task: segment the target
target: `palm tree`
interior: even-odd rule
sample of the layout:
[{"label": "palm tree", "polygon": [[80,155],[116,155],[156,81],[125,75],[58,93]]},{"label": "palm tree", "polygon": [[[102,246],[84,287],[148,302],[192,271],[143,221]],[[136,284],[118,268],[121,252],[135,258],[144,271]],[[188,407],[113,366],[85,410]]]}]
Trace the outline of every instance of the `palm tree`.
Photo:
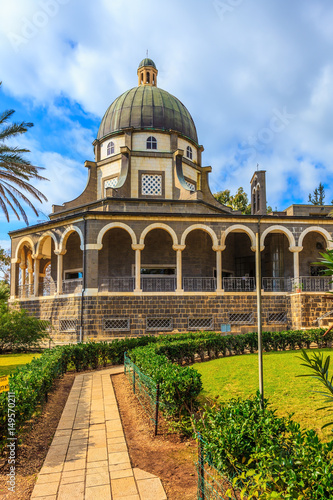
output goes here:
[{"label": "palm tree", "polygon": [[25,122],[17,123],[9,123],[11,118],[15,111],[13,110],[7,110],[0,114],[0,208],[4,213],[8,223],[10,219],[8,211],[8,207],[12,210],[18,219],[20,220],[19,212],[28,226],[28,219],[24,209],[21,205],[22,201],[28,205],[38,217],[38,212],[30,200],[22,191],[26,192],[41,203],[48,200],[37,188],[32,185],[29,181],[34,180],[48,180],[37,173],[44,168],[34,166],[21,155],[30,152],[29,150],[6,145],[5,142],[17,136],[26,132],[34,124]]}]

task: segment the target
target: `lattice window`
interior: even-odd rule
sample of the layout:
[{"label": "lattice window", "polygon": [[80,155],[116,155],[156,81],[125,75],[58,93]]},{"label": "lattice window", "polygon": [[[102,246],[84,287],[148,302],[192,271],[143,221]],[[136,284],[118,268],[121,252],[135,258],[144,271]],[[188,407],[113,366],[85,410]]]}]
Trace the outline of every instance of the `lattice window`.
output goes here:
[{"label": "lattice window", "polygon": [[67,319],[63,319],[59,320],[59,331],[62,332],[76,332],[77,324],[77,320],[72,318],[65,318]]},{"label": "lattice window", "polygon": [[168,331],[173,329],[173,322],[172,318],[160,317],[158,318],[147,318],[146,323],[146,330],[149,331]]},{"label": "lattice window", "polygon": [[193,157],[192,148],[190,146],[187,146],[186,154],[187,158],[189,158],[191,161]]},{"label": "lattice window", "polygon": [[195,185],[194,183],[190,182],[185,179],[185,182],[187,186],[190,190],[194,192],[196,190]]},{"label": "lattice window", "polygon": [[268,315],[268,323],[286,323],[287,321],[287,316],[285,311],[280,311],[282,312],[269,312]]},{"label": "lattice window", "polygon": [[104,189],[109,188],[113,188],[117,185],[118,179],[118,177],[114,177],[110,179],[104,181]]},{"label": "lattice window", "polygon": [[104,318],[103,321],[103,329],[106,331],[129,331],[130,329],[130,318]]},{"label": "lattice window", "polygon": [[229,313],[228,315],[229,323],[232,324],[251,324],[254,322],[253,313]]},{"label": "lattice window", "polygon": [[142,195],[162,196],[162,175],[158,174],[142,174],[141,181],[141,187]]},{"label": "lattice window", "polygon": [[210,317],[203,318],[197,317],[193,318],[188,318],[188,329],[193,330],[202,330],[209,329],[209,330],[213,329],[213,319],[214,318]]}]

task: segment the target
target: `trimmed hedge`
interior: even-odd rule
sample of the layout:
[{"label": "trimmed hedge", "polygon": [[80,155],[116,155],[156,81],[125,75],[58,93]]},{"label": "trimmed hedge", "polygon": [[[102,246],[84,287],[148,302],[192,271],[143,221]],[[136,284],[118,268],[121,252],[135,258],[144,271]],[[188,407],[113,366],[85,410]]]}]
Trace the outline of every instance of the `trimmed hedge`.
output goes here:
[{"label": "trimmed hedge", "polygon": [[258,394],[255,398],[242,399],[232,399],[221,405],[205,408],[199,419],[196,423],[196,427],[202,438],[203,455],[205,462],[214,465],[221,473],[233,480],[234,486],[242,490],[242,498],[253,498],[270,499],[274,498],[312,500],[333,498],[333,441],[326,443],[321,442],[314,430],[305,431],[289,417],[281,418],[276,416],[275,410],[270,409],[265,399],[265,410],[260,409],[260,398]]}]

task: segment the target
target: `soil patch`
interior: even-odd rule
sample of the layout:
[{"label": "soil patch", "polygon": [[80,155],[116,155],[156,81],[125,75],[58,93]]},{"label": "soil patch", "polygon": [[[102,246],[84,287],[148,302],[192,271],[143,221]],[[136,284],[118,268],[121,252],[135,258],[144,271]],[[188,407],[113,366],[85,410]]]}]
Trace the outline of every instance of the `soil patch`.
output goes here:
[{"label": "soil patch", "polygon": [[36,481],[37,476],[42,466],[51,443],[75,377],[75,373],[66,373],[63,378],[56,381],[53,390],[49,393],[48,402],[45,404],[41,414],[37,417],[22,436],[22,441],[19,445],[17,454],[16,469],[16,486],[15,493],[7,491],[7,477],[6,475],[9,471],[9,466],[4,456],[0,460],[0,498],[3,500],[29,500]]},{"label": "soil patch", "polygon": [[166,433],[163,429],[163,434],[153,438],[153,427],[133,392],[124,374],[111,376],[114,387],[123,426],[131,460],[133,466],[154,474],[161,479],[169,500],[196,500],[197,478],[194,462],[197,455],[197,450],[195,441],[191,439],[186,440],[181,438],[178,434]]}]

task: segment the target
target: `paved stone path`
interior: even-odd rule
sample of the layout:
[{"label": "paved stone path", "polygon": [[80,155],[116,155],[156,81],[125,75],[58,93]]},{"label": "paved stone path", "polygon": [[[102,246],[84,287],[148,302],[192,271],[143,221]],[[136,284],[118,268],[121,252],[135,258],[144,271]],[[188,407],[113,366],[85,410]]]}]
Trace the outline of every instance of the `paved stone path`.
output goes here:
[{"label": "paved stone path", "polygon": [[123,367],[114,367],[109,369],[76,376],[51,445],[30,499],[43,500],[162,500],[168,499],[159,478],[140,469],[132,468],[110,375],[123,372]]}]

